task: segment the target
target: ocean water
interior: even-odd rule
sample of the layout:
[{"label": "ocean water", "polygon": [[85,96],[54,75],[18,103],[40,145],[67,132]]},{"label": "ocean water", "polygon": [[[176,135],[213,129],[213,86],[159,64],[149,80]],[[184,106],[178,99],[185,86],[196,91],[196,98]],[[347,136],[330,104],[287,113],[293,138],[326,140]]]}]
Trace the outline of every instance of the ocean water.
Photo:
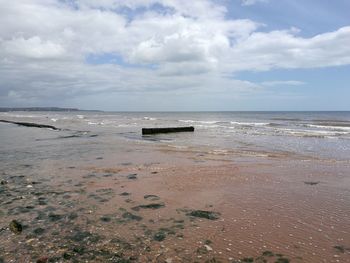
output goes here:
[{"label": "ocean water", "polygon": [[[113,138],[117,138],[127,143],[131,141],[151,145],[163,145],[180,149],[196,149],[216,154],[233,154],[245,156],[269,156],[273,155],[290,156],[307,160],[316,159],[349,162],[350,158],[350,112],[94,112],[81,111],[77,112],[14,112],[0,113],[0,119],[34,122],[52,125],[64,129],[60,133],[48,130],[20,127],[9,124],[0,123],[0,143],[3,149],[2,156],[6,156],[6,149],[13,143],[25,145],[29,143],[26,137],[31,136],[32,141],[47,141],[57,138],[76,139],[85,138],[81,145],[88,144],[93,145],[97,137],[101,141],[109,141]],[[178,133],[141,136],[141,127],[177,127],[179,126],[195,126],[195,133]],[[75,155],[85,151],[94,150],[93,147],[74,147]],[[53,145],[59,145],[56,139]],[[27,133],[29,128],[32,133]],[[20,135],[25,132],[25,136]]]}]

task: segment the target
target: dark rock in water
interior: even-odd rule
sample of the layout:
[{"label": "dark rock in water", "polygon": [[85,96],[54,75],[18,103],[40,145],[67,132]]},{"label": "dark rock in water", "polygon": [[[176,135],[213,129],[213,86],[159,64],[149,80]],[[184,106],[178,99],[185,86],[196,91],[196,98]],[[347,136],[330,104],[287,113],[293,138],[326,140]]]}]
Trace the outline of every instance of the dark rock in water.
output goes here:
[{"label": "dark rock in water", "polygon": [[78,214],[74,212],[73,212],[69,214],[68,217],[69,220],[73,220],[77,218],[78,216]]},{"label": "dark rock in water", "polygon": [[5,185],[9,182],[5,180],[1,180],[0,184],[3,185]]},{"label": "dark rock in water", "polygon": [[161,231],[157,232],[155,235],[154,233],[153,239],[160,242],[161,241],[163,241],[166,237],[166,233],[164,231]]},{"label": "dark rock in water", "polygon": [[100,220],[103,222],[110,222],[111,220],[112,219],[108,216],[104,216],[100,217]]},{"label": "dark rock in water", "polygon": [[33,233],[37,235],[40,235],[44,233],[45,231],[45,229],[39,227],[39,228],[34,229]]},{"label": "dark rock in water", "polygon": [[73,252],[74,252],[80,255],[83,255],[86,250],[87,249],[83,246],[78,246],[73,248]]},{"label": "dark rock in water", "polygon": [[160,199],[161,198],[156,195],[146,195],[145,194],[144,199],[154,201],[156,201]]},{"label": "dark rock in water", "polygon": [[35,262],[38,263],[44,263],[48,262],[48,257],[45,256],[40,258]]},{"label": "dark rock in water", "polygon": [[121,196],[129,196],[131,194],[127,192],[124,192],[119,195]]},{"label": "dark rock in water", "polygon": [[47,201],[46,198],[42,197],[39,197],[38,200],[38,204],[41,205],[47,205]]},{"label": "dark rock in water", "polygon": [[57,221],[63,218],[63,216],[59,214],[50,213],[48,216],[51,222],[52,221]]},{"label": "dark rock in water", "polygon": [[159,209],[165,207],[164,203],[153,203],[145,205],[140,205],[132,208],[132,210],[137,211],[141,209]]},{"label": "dark rock in water", "polygon": [[194,210],[187,214],[187,215],[195,217],[208,219],[211,220],[215,220],[219,219],[220,213],[210,211],[198,210]]},{"label": "dark rock in water", "polygon": [[274,256],[274,253],[271,251],[267,251],[269,250],[265,251],[262,253],[263,256],[272,257]]},{"label": "dark rock in water", "polygon": [[72,257],[73,256],[69,253],[66,252],[62,255],[63,259],[68,260],[70,260]]},{"label": "dark rock in water", "polygon": [[16,234],[20,234],[22,232],[23,228],[22,224],[20,223],[16,220],[12,220],[10,224],[9,223],[9,228],[12,232]]},{"label": "dark rock in water", "polygon": [[129,179],[137,179],[137,174],[131,174],[126,177]]},{"label": "dark rock in water", "polygon": [[350,248],[345,247],[341,245],[337,245],[333,247],[337,250],[337,251],[341,253],[345,253],[346,251],[350,252]]},{"label": "dark rock in water", "polygon": [[305,181],[304,184],[309,185],[316,185],[320,183],[321,182],[315,181],[317,182],[309,181]]},{"label": "dark rock in water", "polygon": [[141,221],[143,218],[141,216],[135,215],[129,212],[126,212],[121,216],[125,219],[133,220],[137,221]]}]

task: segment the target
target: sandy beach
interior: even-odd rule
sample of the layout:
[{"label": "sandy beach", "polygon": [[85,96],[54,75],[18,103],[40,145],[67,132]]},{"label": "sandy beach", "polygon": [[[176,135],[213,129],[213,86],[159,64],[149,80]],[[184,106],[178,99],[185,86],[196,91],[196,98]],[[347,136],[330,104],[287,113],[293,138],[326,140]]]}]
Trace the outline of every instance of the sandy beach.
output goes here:
[{"label": "sandy beach", "polygon": [[[102,145],[104,152],[97,147],[94,152],[81,147],[82,139],[69,138],[54,145],[57,155],[33,158],[39,152],[45,155],[45,147],[49,147],[51,140],[40,140],[35,142],[37,148],[27,147],[27,153],[34,161],[9,159],[2,167],[0,192],[1,198],[1,262],[254,262],[350,262],[350,224],[349,163],[345,161],[308,160],[285,153],[263,156],[237,156],[232,153],[204,151],[200,148],[185,148],[117,140],[104,144],[98,136],[84,139],[90,145]],[[39,129],[10,126],[29,137]],[[80,158],[72,157],[71,151],[79,148]],[[53,131],[39,130],[51,135]],[[22,227],[14,225],[12,219]]]}]

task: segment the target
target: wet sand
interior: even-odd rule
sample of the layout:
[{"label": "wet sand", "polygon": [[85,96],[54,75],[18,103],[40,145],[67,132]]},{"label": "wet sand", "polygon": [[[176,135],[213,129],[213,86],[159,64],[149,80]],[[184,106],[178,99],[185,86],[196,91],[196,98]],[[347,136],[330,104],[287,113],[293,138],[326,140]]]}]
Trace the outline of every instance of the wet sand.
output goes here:
[{"label": "wet sand", "polygon": [[[306,161],[286,154],[275,157],[239,157],[228,154],[214,154],[137,144],[130,146],[121,145],[117,152],[108,151],[108,155],[90,153],[80,160],[67,158],[46,158],[37,163],[21,163],[20,159],[15,168],[10,165],[3,167],[1,174],[0,197],[1,203],[0,262],[245,262],[350,262],[350,179],[348,173],[350,168],[348,163],[324,162],[317,160]],[[21,232],[16,234],[9,227],[11,220],[16,220],[23,228]]]}]

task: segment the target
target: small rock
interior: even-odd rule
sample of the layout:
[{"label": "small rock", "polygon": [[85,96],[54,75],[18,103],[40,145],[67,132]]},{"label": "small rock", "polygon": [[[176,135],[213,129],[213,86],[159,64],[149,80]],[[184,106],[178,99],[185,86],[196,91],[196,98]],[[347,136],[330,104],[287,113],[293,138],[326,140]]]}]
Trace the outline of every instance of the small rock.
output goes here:
[{"label": "small rock", "polygon": [[127,176],[128,179],[132,179],[133,180],[137,179],[137,174],[131,174]]},{"label": "small rock", "polygon": [[188,216],[203,218],[211,220],[215,220],[219,219],[220,213],[210,211],[198,210],[194,210],[187,214],[190,215]]},{"label": "small rock", "polygon": [[172,258],[167,258],[165,261],[165,263],[172,263]]},{"label": "small rock", "polygon": [[48,257],[42,257],[40,258],[35,262],[40,263],[46,263],[48,261]]},{"label": "small rock", "polygon": [[9,228],[12,232],[16,234],[20,234],[21,233],[23,229],[22,224],[15,220],[12,220],[10,224],[9,223]]},{"label": "small rock", "polygon": [[159,242],[164,240],[166,237],[166,233],[164,231],[160,231],[156,233],[153,237],[154,240],[159,241]]},{"label": "small rock", "polygon": [[208,245],[204,245],[204,247],[205,247],[207,251],[212,251],[213,249]]}]

